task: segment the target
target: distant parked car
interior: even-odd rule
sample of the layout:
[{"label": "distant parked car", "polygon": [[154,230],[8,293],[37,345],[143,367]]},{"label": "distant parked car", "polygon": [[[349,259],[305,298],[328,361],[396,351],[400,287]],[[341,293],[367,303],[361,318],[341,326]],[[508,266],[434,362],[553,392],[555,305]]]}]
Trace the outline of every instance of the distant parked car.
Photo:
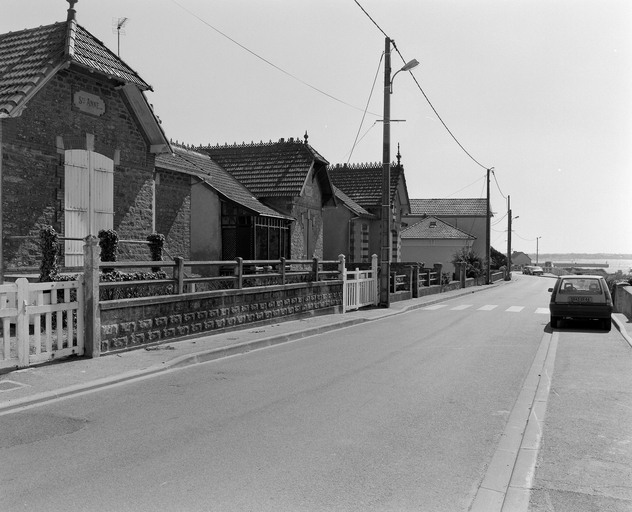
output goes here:
[{"label": "distant parked car", "polygon": [[543,275],[544,273],[542,268],[538,266],[533,266],[532,268],[531,266],[530,274],[533,275]]},{"label": "distant parked car", "polygon": [[524,266],[523,269],[523,274],[527,274],[527,275],[531,274],[531,271],[532,267],[530,266]]},{"label": "distant parked car", "polygon": [[551,323],[551,327],[557,328],[562,318],[598,320],[606,331],[610,331],[612,322],[611,316],[613,309],[612,297],[603,277],[596,275],[570,275],[559,277],[553,288],[549,288],[551,295],[549,307]]}]

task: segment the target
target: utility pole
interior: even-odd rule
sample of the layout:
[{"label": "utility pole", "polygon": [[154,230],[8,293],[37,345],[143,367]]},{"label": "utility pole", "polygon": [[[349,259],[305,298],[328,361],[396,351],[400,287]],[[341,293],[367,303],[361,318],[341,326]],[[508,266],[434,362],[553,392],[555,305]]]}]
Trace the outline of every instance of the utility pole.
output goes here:
[{"label": "utility pole", "polygon": [[386,36],[385,43],[385,51],[384,92],[383,137],[382,193],[381,224],[382,228],[381,237],[380,287],[380,295],[379,304],[383,307],[390,307],[390,253],[391,249],[390,238],[390,138],[390,98],[391,76],[391,40]]},{"label": "utility pole", "polygon": [[487,169],[487,207],[486,230],[486,284],[491,284],[491,226],[491,217],[490,194],[490,175],[491,169]]},{"label": "utility pole", "polygon": [[512,266],[511,259],[511,245],[512,223],[512,211],[510,205],[510,195],[507,199],[508,203],[508,227],[507,250],[507,280],[511,280],[511,270]]}]

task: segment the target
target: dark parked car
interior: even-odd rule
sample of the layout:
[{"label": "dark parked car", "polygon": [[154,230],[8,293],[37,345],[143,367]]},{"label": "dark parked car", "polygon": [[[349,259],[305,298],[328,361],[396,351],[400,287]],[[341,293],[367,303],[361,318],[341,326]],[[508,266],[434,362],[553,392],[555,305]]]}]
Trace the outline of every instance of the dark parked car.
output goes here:
[{"label": "dark parked car", "polygon": [[558,277],[554,287],[549,289],[551,296],[549,308],[551,317],[551,327],[557,328],[562,318],[583,319],[592,319],[600,321],[602,327],[608,331],[611,329],[611,316],[613,309],[612,297],[603,277],[595,275],[571,275]]}]

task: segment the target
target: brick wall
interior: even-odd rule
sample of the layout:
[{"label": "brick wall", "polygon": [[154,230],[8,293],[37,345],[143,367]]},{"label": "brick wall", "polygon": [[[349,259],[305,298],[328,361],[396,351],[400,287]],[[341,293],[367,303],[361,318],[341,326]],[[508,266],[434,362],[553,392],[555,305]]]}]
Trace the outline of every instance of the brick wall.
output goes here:
[{"label": "brick wall", "polygon": [[105,301],[100,304],[101,353],[130,348],[205,333],[210,334],[242,326],[262,324],[320,314],[329,314],[341,311],[342,297],[342,281],[272,286],[263,288],[197,293],[120,301]]},{"label": "brick wall", "polygon": [[[153,183],[154,156],[148,152],[148,145],[123,97],[114,84],[72,68],[59,73],[31,99],[21,116],[3,121],[3,215],[5,236],[38,236],[40,228],[45,225],[52,225],[63,235],[64,162],[63,151],[58,151],[57,142],[60,136],[65,149],[85,149],[86,133],[94,134],[95,150],[112,158],[116,149],[120,155],[120,165],[115,166],[114,192],[115,208],[114,228],[121,238],[144,239],[152,231]],[[4,248],[5,263],[10,266],[39,266],[40,254],[36,240],[15,240],[8,239]],[[73,96],[79,90],[101,97],[105,104],[105,114],[98,116],[79,111],[73,104]]]}]

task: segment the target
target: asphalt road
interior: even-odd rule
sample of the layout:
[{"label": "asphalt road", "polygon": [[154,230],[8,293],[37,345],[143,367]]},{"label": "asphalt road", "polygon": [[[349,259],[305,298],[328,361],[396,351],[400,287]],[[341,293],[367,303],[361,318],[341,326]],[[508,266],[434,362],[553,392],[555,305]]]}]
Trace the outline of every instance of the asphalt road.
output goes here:
[{"label": "asphalt road", "polygon": [[383,510],[467,511],[485,474],[548,325],[548,279],[525,276],[514,283],[394,317],[242,355],[165,373],[143,380],[0,417],[0,502],[3,510],[127,511],[162,510],[280,511],[325,510],[364,511]]}]

